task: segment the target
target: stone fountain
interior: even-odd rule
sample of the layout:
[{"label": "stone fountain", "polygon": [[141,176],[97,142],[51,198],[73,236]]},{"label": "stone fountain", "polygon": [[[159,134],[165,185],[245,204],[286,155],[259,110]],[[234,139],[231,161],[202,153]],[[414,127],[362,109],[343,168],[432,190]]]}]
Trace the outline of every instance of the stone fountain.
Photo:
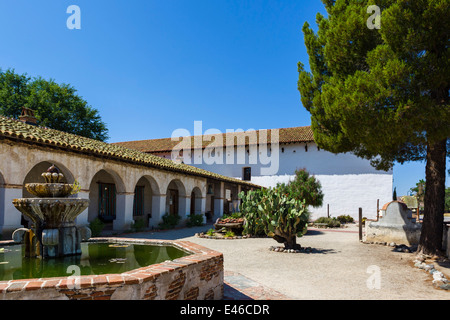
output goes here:
[{"label": "stone fountain", "polygon": [[14,206],[23,214],[32,220],[32,225],[31,229],[23,228],[18,229],[13,232],[13,240],[16,242],[23,242],[25,246],[25,257],[31,257],[52,258],[81,254],[81,242],[89,239],[91,235],[91,230],[87,227],[77,227],[75,223],[75,218],[87,208],[90,200],[70,197],[73,194],[77,192],[75,184],[68,184],[62,183],[64,176],[56,166],[52,165],[46,172],[42,173],[45,183],[30,183],[25,185],[26,190],[30,193],[36,196],[36,198],[22,198],[13,200]]}]

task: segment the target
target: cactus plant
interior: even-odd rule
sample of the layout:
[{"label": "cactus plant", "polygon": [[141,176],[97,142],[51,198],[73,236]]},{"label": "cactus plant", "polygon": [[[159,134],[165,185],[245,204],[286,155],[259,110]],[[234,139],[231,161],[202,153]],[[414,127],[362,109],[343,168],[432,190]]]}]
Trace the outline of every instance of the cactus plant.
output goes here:
[{"label": "cactus plant", "polygon": [[284,243],[285,249],[300,249],[300,245],[296,244],[296,238],[302,236],[306,231],[309,215],[305,205],[305,201],[290,197],[288,193],[284,193],[281,189],[275,188],[270,188],[251,192],[246,195],[242,194],[240,196],[243,201],[241,207],[244,212],[246,218],[251,217],[255,223],[254,229],[262,228],[267,235],[280,243]]}]

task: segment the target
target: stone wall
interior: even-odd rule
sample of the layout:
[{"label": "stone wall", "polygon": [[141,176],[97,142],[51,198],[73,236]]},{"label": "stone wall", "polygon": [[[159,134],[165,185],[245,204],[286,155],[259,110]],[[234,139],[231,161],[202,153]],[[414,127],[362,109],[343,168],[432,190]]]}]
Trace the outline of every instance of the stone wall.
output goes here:
[{"label": "stone wall", "polygon": [[166,244],[173,245],[193,254],[178,259],[144,267],[119,274],[94,275],[75,277],[65,277],[38,279],[0,281],[0,300],[19,300],[23,299],[40,300],[219,300],[223,298],[223,281],[224,277],[223,264],[223,254],[186,241],[167,241],[113,238],[95,238],[100,241],[125,242],[156,244]]}]

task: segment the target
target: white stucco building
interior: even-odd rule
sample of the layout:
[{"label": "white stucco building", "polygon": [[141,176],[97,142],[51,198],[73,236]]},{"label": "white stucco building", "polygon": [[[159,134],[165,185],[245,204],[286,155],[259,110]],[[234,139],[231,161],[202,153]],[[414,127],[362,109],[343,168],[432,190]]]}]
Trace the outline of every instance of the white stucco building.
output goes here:
[{"label": "white stucco building", "polygon": [[122,142],[117,144],[162,157],[177,160],[196,167],[238,179],[247,180],[255,184],[267,187],[274,187],[278,183],[282,182],[286,183],[294,177],[295,170],[304,168],[321,182],[324,197],[323,206],[319,208],[310,208],[313,219],[329,214],[335,217],[341,215],[349,215],[358,220],[358,208],[363,208],[363,216],[370,218],[375,218],[377,213],[377,201],[381,205],[392,200],[393,178],[392,170],[387,172],[377,170],[370,165],[369,161],[357,157],[350,153],[335,154],[319,149],[314,140],[311,127],[300,127],[266,130],[248,131],[240,133],[215,134],[209,135],[184,137],[179,139],[173,138]]}]

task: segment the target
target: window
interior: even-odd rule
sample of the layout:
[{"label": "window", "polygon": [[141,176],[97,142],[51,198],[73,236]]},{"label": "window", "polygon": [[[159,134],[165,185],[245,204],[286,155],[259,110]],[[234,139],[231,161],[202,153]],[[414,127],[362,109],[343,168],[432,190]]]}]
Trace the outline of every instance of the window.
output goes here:
[{"label": "window", "polygon": [[250,181],[251,179],[251,167],[244,167],[243,170],[243,180],[246,181]]},{"label": "window", "polygon": [[136,186],[135,189],[134,197],[133,210],[133,216],[143,216],[144,214],[144,186]]}]

